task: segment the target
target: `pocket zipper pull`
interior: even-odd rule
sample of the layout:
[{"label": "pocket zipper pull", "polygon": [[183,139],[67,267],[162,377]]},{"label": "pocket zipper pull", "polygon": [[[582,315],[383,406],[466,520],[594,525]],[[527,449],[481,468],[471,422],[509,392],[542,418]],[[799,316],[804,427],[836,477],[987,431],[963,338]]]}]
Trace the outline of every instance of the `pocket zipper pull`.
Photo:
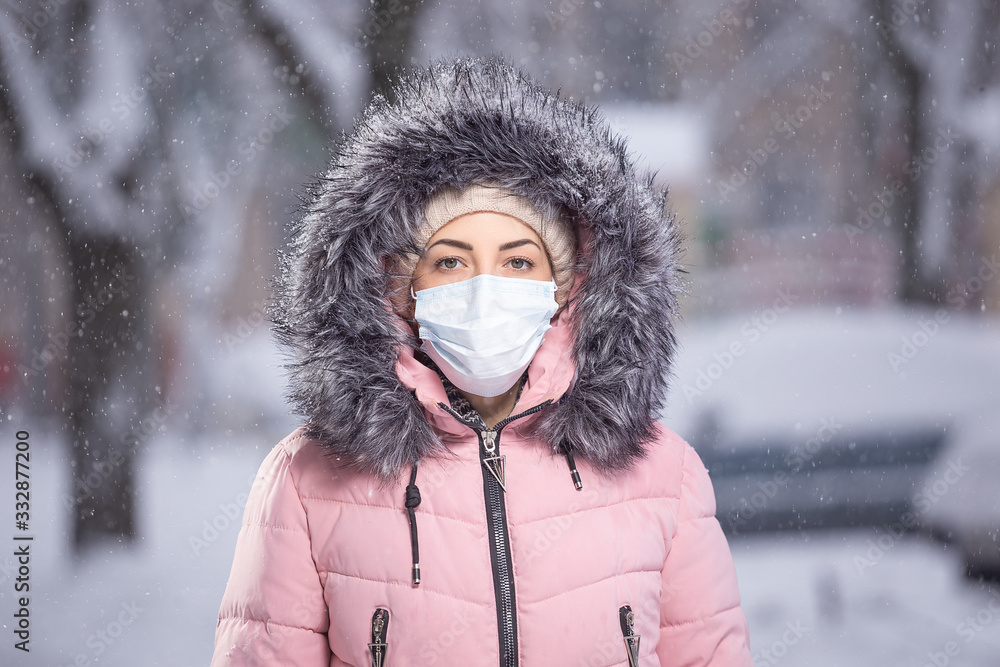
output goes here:
[{"label": "pocket zipper pull", "polygon": [[621,628],[627,653],[629,667],[638,667],[639,661],[639,656],[640,636],[634,633],[634,613],[630,605],[623,605],[619,611]]},{"label": "pocket zipper pull", "polygon": [[371,641],[368,645],[371,654],[372,664],[373,667],[383,667],[385,663],[385,657],[387,650],[387,628],[389,620],[389,615],[388,610],[381,608],[377,608],[374,613],[372,618],[371,633]]}]

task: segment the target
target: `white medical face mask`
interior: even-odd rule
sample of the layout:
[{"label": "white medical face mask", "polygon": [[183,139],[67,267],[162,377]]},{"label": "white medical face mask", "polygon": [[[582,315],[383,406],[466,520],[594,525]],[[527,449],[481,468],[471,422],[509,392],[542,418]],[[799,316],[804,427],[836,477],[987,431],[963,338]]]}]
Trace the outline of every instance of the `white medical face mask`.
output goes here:
[{"label": "white medical face mask", "polygon": [[554,298],[555,283],[527,279],[500,277],[489,274],[481,274],[471,279],[422,290],[410,294],[416,299],[415,318],[419,324],[419,336],[423,341],[421,348],[439,367],[448,379],[459,389],[478,396],[489,397],[497,396],[510,389],[528,366],[541,343],[558,306]]}]

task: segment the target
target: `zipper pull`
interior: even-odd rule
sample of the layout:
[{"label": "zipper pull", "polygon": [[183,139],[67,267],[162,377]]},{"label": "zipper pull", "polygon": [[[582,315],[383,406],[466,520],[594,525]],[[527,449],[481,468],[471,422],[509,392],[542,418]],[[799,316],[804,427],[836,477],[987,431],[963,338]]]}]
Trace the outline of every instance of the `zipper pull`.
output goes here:
[{"label": "zipper pull", "polygon": [[485,430],[481,432],[484,451],[486,455],[482,459],[482,463],[497,481],[503,491],[506,492],[505,479],[505,456],[497,456],[496,441],[498,433],[494,430]]},{"label": "zipper pull", "polygon": [[640,636],[634,633],[634,613],[630,605],[623,605],[619,611],[621,628],[627,653],[629,667],[638,667],[639,661],[639,654]]},{"label": "zipper pull", "polygon": [[493,430],[484,430],[482,433],[484,446],[485,450],[492,456],[495,452],[495,442],[497,433]]},{"label": "zipper pull", "polygon": [[381,608],[377,608],[374,613],[372,618],[371,633],[371,641],[368,645],[370,651],[373,667],[383,667],[387,650],[387,628],[389,620],[389,615],[388,610]]}]

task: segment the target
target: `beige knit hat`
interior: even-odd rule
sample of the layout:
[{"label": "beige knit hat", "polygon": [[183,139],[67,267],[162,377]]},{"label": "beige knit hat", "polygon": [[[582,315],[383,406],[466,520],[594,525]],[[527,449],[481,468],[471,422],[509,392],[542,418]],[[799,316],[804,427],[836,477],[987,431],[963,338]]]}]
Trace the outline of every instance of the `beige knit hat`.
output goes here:
[{"label": "beige knit hat", "polygon": [[[556,287],[555,299],[561,307],[568,299],[573,277],[573,270],[576,258],[576,245],[573,231],[569,223],[555,205],[538,209],[529,200],[501,187],[475,184],[462,190],[449,186],[437,191],[427,203],[424,219],[414,238],[415,246],[423,250],[432,236],[447,223],[463,215],[478,212],[493,212],[512,216],[533,229],[543,242],[549,258]],[[396,267],[401,275],[412,275],[418,258],[413,256],[401,258]]]}]

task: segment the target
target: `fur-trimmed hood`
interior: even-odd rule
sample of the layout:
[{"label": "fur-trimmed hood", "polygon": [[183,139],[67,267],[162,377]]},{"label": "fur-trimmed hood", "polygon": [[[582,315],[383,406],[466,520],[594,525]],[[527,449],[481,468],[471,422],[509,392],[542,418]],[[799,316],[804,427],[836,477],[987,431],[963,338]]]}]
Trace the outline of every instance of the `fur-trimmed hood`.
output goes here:
[{"label": "fur-trimmed hood", "polygon": [[392,256],[416,250],[412,239],[429,196],[441,186],[492,182],[530,199],[564,206],[582,242],[570,318],[576,379],[558,401],[541,412],[534,423],[537,434],[557,451],[570,449],[599,469],[619,471],[641,457],[655,433],[653,423],[664,402],[675,345],[673,322],[677,311],[679,235],[664,193],[654,189],[652,174],[637,170],[625,146],[596,110],[545,92],[520,71],[498,59],[441,63],[403,77],[396,89],[397,102],[375,101],[341,142],[329,168],[313,192],[278,281],[272,315],[278,340],[290,351],[290,397],[297,412],[308,418],[308,432],[340,459],[385,480],[395,477],[405,465],[440,452],[443,444],[423,405],[399,377],[396,362],[418,344],[388,303]]}]

